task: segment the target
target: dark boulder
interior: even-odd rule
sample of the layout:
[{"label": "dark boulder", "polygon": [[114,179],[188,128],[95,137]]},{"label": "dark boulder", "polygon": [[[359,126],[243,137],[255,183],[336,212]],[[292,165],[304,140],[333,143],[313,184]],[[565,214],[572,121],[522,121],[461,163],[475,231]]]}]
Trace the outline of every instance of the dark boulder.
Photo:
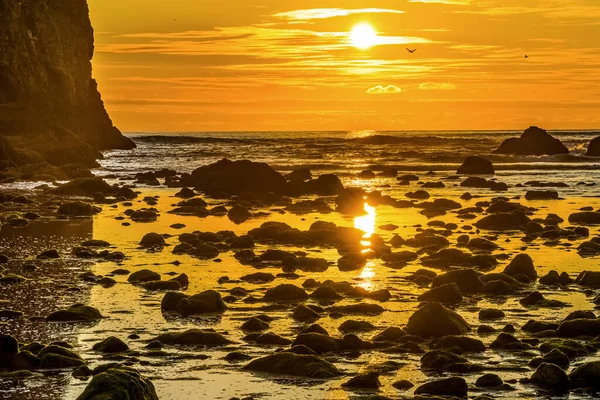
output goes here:
[{"label": "dark boulder", "polygon": [[342,375],[342,372],[336,368],[333,364],[315,355],[311,355],[297,354],[289,352],[279,352],[281,353],[272,354],[252,361],[243,368],[252,371],[269,373],[281,375],[288,375],[321,379],[330,379]]},{"label": "dark boulder", "polygon": [[488,160],[484,158],[477,156],[467,156],[464,161],[462,165],[458,168],[457,173],[467,175],[491,175],[495,173],[492,163]]},{"label": "dark boulder", "polygon": [[585,154],[586,156],[595,157],[600,157],[600,137],[595,137],[597,138],[592,139],[589,144],[587,148],[587,152]]},{"label": "dark boulder", "polygon": [[120,339],[113,336],[111,336],[98,343],[94,344],[93,350],[98,351],[104,353],[116,353],[125,352],[129,350],[128,345]]},{"label": "dark boulder", "polygon": [[232,343],[222,335],[216,332],[208,331],[197,329],[190,329],[186,331],[174,333],[165,333],[160,335],[155,339],[163,344],[168,345],[199,346],[211,347],[222,346]]},{"label": "dark boulder", "polygon": [[531,382],[536,385],[546,389],[548,389],[558,394],[564,393],[569,390],[570,380],[565,371],[557,365],[550,363],[542,363],[537,368],[531,377]]},{"label": "dark boulder", "polygon": [[463,335],[471,330],[469,325],[460,315],[453,311],[446,308],[438,303],[428,303],[413,313],[409,319],[406,327],[406,331],[411,334],[423,337],[437,337],[449,335]]},{"label": "dark boulder", "polygon": [[119,399],[126,400],[158,400],[158,397],[151,381],[143,376],[133,369],[121,367],[113,367],[95,375],[81,395],[76,400],[115,400]]},{"label": "dark boulder", "polygon": [[75,304],[64,310],[60,310],[53,313],[46,317],[46,321],[51,322],[71,322],[94,321],[98,320],[103,318],[99,311],[95,308],[90,306],[86,306],[81,304]]},{"label": "dark boulder", "polygon": [[418,301],[436,301],[442,303],[446,303],[453,304],[462,301],[463,297],[458,286],[454,282],[445,284],[433,288],[424,293],[417,298]]},{"label": "dark boulder", "polygon": [[585,363],[575,368],[569,375],[572,387],[576,388],[585,387],[589,388],[600,389],[600,361],[594,361]]},{"label": "dark boulder", "polygon": [[512,138],[505,140],[495,152],[499,154],[534,155],[538,156],[543,155],[569,154],[569,149],[565,146],[557,139],[548,134],[545,130],[533,126],[524,131],[524,133],[518,138]]},{"label": "dark boulder", "polygon": [[509,264],[505,268],[503,272],[508,275],[514,277],[520,275],[524,275],[534,281],[537,279],[537,272],[533,263],[533,261],[529,255],[522,253],[514,257]]},{"label": "dark boulder", "polygon": [[258,193],[270,192],[279,193],[284,192],[286,181],[283,176],[268,165],[264,163],[253,162],[248,160],[232,161],[227,159],[223,159],[215,163],[195,169],[190,175],[182,177],[181,182],[184,186],[193,186],[199,190],[211,192],[222,192],[230,194],[247,193],[245,192]]},{"label": "dark boulder", "polygon": [[438,396],[455,396],[459,398],[467,397],[468,386],[465,380],[459,377],[453,377],[432,381],[424,384],[415,389],[415,394],[418,395],[422,394]]}]

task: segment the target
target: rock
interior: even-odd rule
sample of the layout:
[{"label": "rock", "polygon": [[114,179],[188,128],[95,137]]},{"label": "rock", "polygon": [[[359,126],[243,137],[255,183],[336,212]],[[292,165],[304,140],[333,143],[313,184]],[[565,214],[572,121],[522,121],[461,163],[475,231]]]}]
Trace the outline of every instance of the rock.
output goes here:
[{"label": "rock", "polygon": [[480,229],[504,231],[505,230],[523,230],[525,227],[531,220],[525,213],[518,211],[513,212],[492,214],[491,214],[484,217],[475,223],[475,226]]},{"label": "rock", "polygon": [[290,345],[292,341],[279,335],[272,333],[265,333],[259,335],[255,340],[256,344],[267,345],[285,346]]},{"label": "rock", "polygon": [[94,207],[92,204],[84,202],[78,201],[72,201],[70,202],[65,202],[58,208],[57,212],[59,215],[63,215],[72,217],[76,217],[91,216],[99,212],[99,209]]},{"label": "rock", "polygon": [[253,162],[248,160],[231,161],[227,159],[223,159],[215,163],[197,168],[189,175],[182,177],[181,182],[184,186],[192,186],[199,190],[209,192],[221,192],[229,194],[249,193],[282,193],[285,191],[286,181],[284,177],[268,165],[264,163]]},{"label": "rock", "polygon": [[158,336],[156,340],[166,345],[202,346],[211,347],[223,346],[231,343],[229,340],[219,333],[197,329],[190,329],[183,332],[169,333],[165,333]]},{"label": "rock", "polygon": [[319,319],[320,315],[312,309],[308,307],[301,304],[295,308],[292,316],[294,320],[301,321],[313,321]]},{"label": "rock", "polygon": [[591,157],[600,157],[600,137],[595,137],[597,138],[592,139],[589,144],[586,151],[585,155]]},{"label": "rock", "polygon": [[415,395],[424,394],[439,396],[455,396],[460,398],[467,397],[468,386],[465,380],[459,377],[452,377],[433,381],[423,384],[415,389]]},{"label": "rock", "polygon": [[337,340],[325,334],[313,332],[308,333],[302,333],[298,335],[292,344],[292,346],[303,345],[309,348],[317,353],[323,353],[337,351],[341,348]]},{"label": "rock", "polygon": [[491,162],[484,158],[477,156],[467,156],[464,161],[462,165],[458,169],[456,174],[471,175],[492,175],[495,173],[494,168]]},{"label": "rock", "polygon": [[146,233],[140,242],[140,246],[150,248],[155,247],[161,247],[166,245],[166,243],[164,239],[160,234],[154,233]]},{"label": "rock", "polygon": [[[494,191],[504,191],[508,190],[508,185],[503,182],[499,182],[494,180],[488,180],[482,177],[476,176],[471,176],[461,182],[461,187],[481,188],[485,188],[490,189]],[[468,200],[472,197],[466,196]],[[468,194],[467,192],[463,197]]]},{"label": "rock", "polygon": [[554,200],[559,198],[559,195],[557,191],[548,190],[542,191],[532,190],[530,190],[526,192],[525,198],[528,200]]},{"label": "rock", "polygon": [[152,382],[133,369],[122,367],[113,367],[95,375],[83,392],[76,400],[103,400],[114,399],[159,400]]},{"label": "rock", "polygon": [[600,335],[600,319],[591,319],[586,318],[582,319],[575,319],[563,321],[559,326],[556,332],[558,337],[577,337],[582,336],[595,337]]},{"label": "rock", "polygon": [[401,380],[393,383],[392,386],[398,390],[403,391],[405,391],[414,387],[414,384],[407,380]]},{"label": "rock", "polygon": [[302,182],[307,181],[312,179],[312,175],[310,170],[307,168],[297,168],[299,169],[295,169],[287,175],[286,176],[287,179],[292,182]]},{"label": "rock", "polygon": [[102,353],[119,353],[128,351],[129,347],[126,343],[119,339],[113,336],[111,336],[98,343],[94,344],[93,350],[98,351]]},{"label": "rock", "polygon": [[557,349],[553,349],[542,357],[537,357],[532,359],[528,364],[531,368],[536,368],[543,363],[548,363],[555,364],[564,369],[567,370],[570,364],[570,359],[566,354],[561,351]]},{"label": "rock", "polygon": [[47,250],[43,252],[36,257],[39,259],[56,259],[60,258],[60,255],[57,250],[53,249],[49,250]]},{"label": "rock", "polygon": [[548,134],[545,130],[533,126],[524,131],[524,133],[518,138],[512,138],[505,140],[495,152],[499,154],[534,155],[538,156],[545,155],[568,154],[569,150],[557,139]]},{"label": "rock", "polygon": [[527,345],[528,344],[523,343],[512,335],[503,331],[490,345],[490,348],[496,349],[511,350],[524,350],[531,349],[531,346]]},{"label": "rock", "polygon": [[464,336],[445,336],[438,340],[433,347],[437,349],[453,348],[457,348],[464,352],[482,352],[486,350],[486,347],[482,341],[478,339]]},{"label": "rock", "polygon": [[235,363],[247,361],[252,359],[252,357],[244,353],[236,351],[227,354],[224,358],[227,361],[231,363]]},{"label": "rock", "polygon": [[413,313],[409,319],[405,330],[410,334],[417,335],[423,337],[437,337],[449,335],[460,335],[468,332],[472,329],[461,316],[455,312],[446,308],[438,303],[428,303]]},{"label": "rock", "polygon": [[227,308],[221,297],[220,293],[213,290],[208,290],[189,297],[182,298],[178,303],[175,312],[183,316],[198,315],[210,313],[219,313],[224,312]]},{"label": "rock", "polygon": [[597,289],[595,288],[600,288],[600,271],[586,271],[581,272],[575,280],[576,283],[582,286]]},{"label": "rock", "polygon": [[252,217],[252,214],[245,208],[239,205],[235,205],[228,211],[227,215],[229,219],[233,222],[237,224],[240,224]]},{"label": "rock", "polygon": [[82,365],[72,372],[72,376],[75,378],[85,380],[89,377],[93,375],[93,371],[86,365]]},{"label": "rock", "polygon": [[381,382],[379,380],[379,373],[373,372],[363,375],[358,375],[343,383],[342,382],[342,387],[348,388],[367,389],[377,389],[381,386]]},{"label": "rock", "polygon": [[555,364],[547,363],[541,363],[531,377],[531,382],[536,385],[544,388],[549,389],[558,394],[567,392],[569,389],[570,381],[565,371]]},{"label": "rock", "polygon": [[366,321],[346,320],[339,326],[338,330],[343,333],[358,332],[367,332],[376,329],[374,325]]},{"label": "rock", "polygon": [[34,370],[40,367],[41,362],[40,358],[35,355],[29,351],[25,350],[22,350],[12,358],[12,361],[10,365],[11,369],[16,371],[21,370],[27,370],[29,371]]},{"label": "rock", "polygon": [[483,309],[479,311],[479,319],[482,320],[501,319],[505,317],[505,313],[503,311],[495,309]]},{"label": "rock", "polygon": [[558,328],[558,324],[554,323],[539,321],[534,320],[530,320],[526,323],[525,323],[521,329],[526,332],[535,333],[552,330],[556,330]]},{"label": "rock", "polygon": [[90,321],[94,321],[104,318],[97,309],[93,307],[80,304],[75,304],[64,310],[60,310],[53,313],[46,317],[46,321],[51,322],[71,322]]},{"label": "rock", "polygon": [[537,272],[533,263],[533,261],[529,255],[522,253],[514,257],[509,264],[504,270],[503,272],[508,275],[514,277],[518,275],[524,275],[534,281],[537,279]]},{"label": "rock", "polygon": [[561,301],[555,300],[547,300],[540,292],[536,291],[531,293],[525,297],[519,300],[520,304],[526,307],[528,306],[547,307],[563,307],[567,305]]},{"label": "rock", "polygon": [[391,341],[395,341],[402,337],[406,335],[406,333],[403,329],[396,327],[388,327],[383,331],[373,337],[372,339],[374,342]]},{"label": "rock", "polygon": [[475,385],[475,386],[485,388],[491,388],[500,386],[504,383],[502,379],[497,375],[495,374],[488,373],[481,376],[476,380]]},{"label": "rock", "polygon": [[144,282],[157,281],[161,280],[161,275],[153,271],[146,269],[142,269],[144,270],[137,271],[131,274],[128,278],[128,282],[133,283]]},{"label": "rock", "polygon": [[27,280],[28,279],[24,277],[19,275],[11,274],[7,274],[9,275],[0,275],[0,284],[17,284],[23,282]]},{"label": "rock", "polygon": [[459,302],[463,300],[463,297],[458,286],[454,283],[449,283],[435,287],[424,293],[417,298],[418,301],[436,301],[441,303],[445,303],[454,304]]},{"label": "rock", "polygon": [[266,330],[270,327],[268,323],[256,317],[252,317],[242,324],[241,329],[244,331],[262,331]]},{"label": "rock", "polygon": [[327,286],[321,286],[314,290],[310,295],[311,298],[319,300],[325,300],[334,301],[342,299],[343,297],[337,293],[337,292],[333,287]]},{"label": "rock", "polygon": [[40,363],[39,368],[44,370],[67,369],[74,369],[86,363],[80,358],[76,358],[68,357],[64,355],[55,353],[44,353],[40,358]]},{"label": "rock", "polygon": [[130,214],[129,215],[132,221],[137,222],[141,222],[143,223],[156,221],[158,217],[158,216],[157,212],[152,209],[139,209],[141,210],[136,210],[134,211]]},{"label": "rock", "polygon": [[270,373],[280,375],[288,375],[320,379],[330,379],[342,375],[342,372],[329,362],[315,355],[309,355],[297,354],[289,352],[279,352],[281,353],[272,354],[252,361],[245,366],[244,369],[252,371]]},{"label": "rock", "polygon": [[338,261],[338,267],[340,271],[344,272],[357,270],[363,268],[366,264],[367,261],[364,256],[360,253],[348,253],[340,258]]},{"label": "rock", "polygon": [[575,388],[579,388],[583,387],[587,388],[600,389],[600,361],[592,361],[580,365],[573,370],[569,375],[571,386]]},{"label": "rock", "polygon": [[588,225],[600,225],[600,212],[588,211],[583,212],[578,212],[570,214],[568,218],[568,221],[573,224]]},{"label": "rock", "polygon": [[459,270],[453,270],[437,276],[433,278],[432,285],[435,288],[446,284],[453,283],[457,285],[461,292],[466,293],[476,293],[482,291],[483,283],[478,276],[477,272],[471,269],[461,269]]},{"label": "rock", "polygon": [[0,334],[0,368],[9,368],[11,364],[13,358],[19,351],[19,345],[16,339],[12,336],[4,334]]},{"label": "rock", "polygon": [[428,352],[422,356],[421,361],[421,365],[423,369],[432,369],[441,371],[445,370],[452,365],[466,363],[467,361],[466,359],[458,355],[453,353],[440,350],[434,350]]},{"label": "rock", "polygon": [[269,289],[268,289],[263,298],[264,300],[269,301],[303,301],[309,298],[308,294],[302,289],[292,284],[281,284],[277,286]]},{"label": "rock", "polygon": [[240,276],[240,280],[247,282],[256,283],[267,283],[271,282],[275,280],[275,276],[273,274],[264,272],[255,272],[257,273],[248,274],[241,277]]}]

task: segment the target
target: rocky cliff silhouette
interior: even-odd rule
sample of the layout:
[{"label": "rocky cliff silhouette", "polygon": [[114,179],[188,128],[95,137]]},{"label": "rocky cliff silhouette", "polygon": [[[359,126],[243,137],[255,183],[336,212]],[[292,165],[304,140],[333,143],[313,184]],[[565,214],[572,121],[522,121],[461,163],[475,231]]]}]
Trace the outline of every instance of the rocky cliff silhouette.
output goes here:
[{"label": "rocky cliff silhouette", "polygon": [[92,77],[91,59],[94,53],[94,37],[86,0],[0,0],[0,169],[34,163],[46,162],[57,166],[76,163],[91,167],[97,164],[95,160],[102,157],[100,150],[115,148],[127,149],[135,147],[134,143],[123,135],[113,124],[106,111],[95,81]]}]

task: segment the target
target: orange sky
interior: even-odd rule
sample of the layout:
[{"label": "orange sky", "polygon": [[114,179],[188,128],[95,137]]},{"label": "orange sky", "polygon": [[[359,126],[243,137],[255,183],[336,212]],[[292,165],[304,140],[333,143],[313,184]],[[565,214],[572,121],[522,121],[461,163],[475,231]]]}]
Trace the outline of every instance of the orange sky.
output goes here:
[{"label": "orange sky", "polygon": [[[95,75],[108,110],[116,125],[123,131],[306,130],[521,129],[534,124],[546,128],[600,128],[600,0],[196,0],[89,0],[92,21],[96,34]],[[368,22],[377,32],[376,45],[366,49],[356,48],[349,38],[354,25]],[[412,55],[405,48],[418,49]]]}]

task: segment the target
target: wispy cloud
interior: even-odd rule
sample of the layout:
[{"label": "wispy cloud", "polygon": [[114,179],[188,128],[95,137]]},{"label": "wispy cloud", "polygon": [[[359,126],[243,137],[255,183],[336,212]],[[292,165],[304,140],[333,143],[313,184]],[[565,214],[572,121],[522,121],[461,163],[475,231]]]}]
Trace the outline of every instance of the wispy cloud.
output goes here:
[{"label": "wispy cloud", "polygon": [[377,86],[372,87],[367,90],[366,93],[374,95],[387,94],[394,94],[401,93],[402,89],[396,86],[392,85],[385,86],[381,85],[377,85]]},{"label": "wispy cloud", "polygon": [[458,88],[455,84],[447,82],[442,83],[432,82],[424,82],[419,85],[419,89],[424,90],[454,90]]},{"label": "wispy cloud", "polygon": [[456,5],[469,5],[471,4],[471,0],[409,0],[409,2],[414,3],[435,3],[439,4]]},{"label": "wispy cloud", "polygon": [[333,8],[316,8],[314,9],[309,9],[295,10],[274,14],[274,17],[281,18],[291,21],[306,21],[316,19],[325,19],[337,17],[349,16],[355,14],[378,13],[382,13],[403,14],[405,11],[391,9],[371,8],[355,9]]}]

